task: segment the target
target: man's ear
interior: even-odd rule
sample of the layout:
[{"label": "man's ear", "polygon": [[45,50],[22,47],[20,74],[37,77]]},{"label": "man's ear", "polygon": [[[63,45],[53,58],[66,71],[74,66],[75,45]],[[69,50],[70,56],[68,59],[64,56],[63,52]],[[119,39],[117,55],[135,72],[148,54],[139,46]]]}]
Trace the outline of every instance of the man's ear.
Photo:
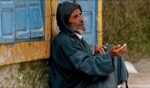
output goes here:
[{"label": "man's ear", "polygon": [[69,21],[68,24],[69,28],[71,25],[71,23]]}]

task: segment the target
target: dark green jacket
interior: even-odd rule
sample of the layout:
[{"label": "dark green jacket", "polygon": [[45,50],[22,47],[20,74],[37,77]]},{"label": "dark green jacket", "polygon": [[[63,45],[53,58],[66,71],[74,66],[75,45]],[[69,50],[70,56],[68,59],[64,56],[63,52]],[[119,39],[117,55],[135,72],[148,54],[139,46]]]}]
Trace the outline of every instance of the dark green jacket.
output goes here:
[{"label": "dark green jacket", "polygon": [[66,25],[67,23],[68,22],[63,19],[66,17],[66,13],[60,14],[63,9],[61,9],[66,7],[71,9],[70,14],[71,14],[74,9],[78,8],[82,9],[78,5],[67,2],[58,5],[57,14],[57,22],[59,22],[58,27],[59,25],[60,30],[59,34],[56,36],[52,42],[51,50],[50,65],[50,83],[52,88],[117,88],[117,85],[120,84],[121,80],[127,80],[128,76],[122,57],[117,57],[113,59],[111,57],[109,52],[112,46],[108,46],[108,47],[105,54],[94,56],[91,49],[88,45],[84,40],[80,40],[70,28]]}]

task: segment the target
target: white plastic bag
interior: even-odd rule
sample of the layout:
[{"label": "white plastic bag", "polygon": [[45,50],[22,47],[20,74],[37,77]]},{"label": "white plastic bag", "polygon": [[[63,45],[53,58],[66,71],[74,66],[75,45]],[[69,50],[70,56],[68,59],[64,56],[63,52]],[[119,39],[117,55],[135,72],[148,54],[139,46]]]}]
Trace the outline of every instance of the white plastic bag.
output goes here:
[{"label": "white plastic bag", "polygon": [[128,73],[132,73],[137,74],[138,72],[135,68],[133,64],[127,61],[125,61],[125,64],[128,71]]}]

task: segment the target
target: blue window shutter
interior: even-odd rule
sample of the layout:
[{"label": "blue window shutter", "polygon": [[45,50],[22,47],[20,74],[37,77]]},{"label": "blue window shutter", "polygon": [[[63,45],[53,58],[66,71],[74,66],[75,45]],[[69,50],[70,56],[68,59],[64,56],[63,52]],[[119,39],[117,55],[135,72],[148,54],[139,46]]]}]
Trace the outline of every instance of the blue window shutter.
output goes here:
[{"label": "blue window shutter", "polygon": [[44,35],[44,30],[42,17],[41,6],[40,8],[41,4],[40,1],[31,1],[29,2],[28,0],[28,6],[29,10],[28,8],[29,18],[29,26],[30,32],[31,36],[30,34],[31,38],[35,37],[39,37]]},{"label": "blue window shutter", "polygon": [[30,32],[28,26],[28,18],[27,7],[25,1],[19,1],[15,2],[15,17],[14,22],[15,20],[15,25],[16,39],[25,39],[30,37]]},{"label": "blue window shutter", "polygon": [[5,0],[0,0],[0,43],[12,43],[21,42],[32,41],[36,41],[43,40],[44,36],[44,14],[46,14],[41,12],[45,12],[45,8],[43,8],[45,4],[41,4],[45,2],[45,0]]},{"label": "blue window shutter", "polygon": [[84,24],[86,28],[86,32],[89,33],[93,31],[92,28],[92,18],[93,16],[91,11],[86,11],[88,12],[83,12],[82,14],[84,18]]},{"label": "blue window shutter", "polygon": [[1,1],[0,4],[0,13],[1,11],[0,18],[0,25],[1,23],[0,28],[0,33],[1,31],[0,36],[0,42],[5,42],[3,43],[8,42],[13,42],[15,38],[14,35],[14,20],[13,22],[14,14],[14,2],[12,1],[7,2],[9,1]]},{"label": "blue window shutter", "polygon": [[97,11],[97,4],[96,6],[97,2],[96,1],[98,0],[85,0],[87,1],[81,0],[77,0],[77,1],[81,6],[83,14],[82,14],[84,19],[85,29],[86,29],[83,33],[84,38],[91,47],[92,48],[94,49],[96,45],[97,41],[96,42],[97,39],[97,35],[96,37],[97,31],[97,25],[96,20],[97,20],[96,16],[97,12],[96,9]]}]

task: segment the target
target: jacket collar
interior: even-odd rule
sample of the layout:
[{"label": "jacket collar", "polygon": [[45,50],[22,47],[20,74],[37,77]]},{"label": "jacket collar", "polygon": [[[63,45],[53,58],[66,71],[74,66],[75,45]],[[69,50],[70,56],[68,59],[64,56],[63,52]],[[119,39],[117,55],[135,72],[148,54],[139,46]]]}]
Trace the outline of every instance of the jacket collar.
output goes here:
[{"label": "jacket collar", "polygon": [[77,33],[75,33],[81,41],[82,37],[83,39],[83,36]]}]

